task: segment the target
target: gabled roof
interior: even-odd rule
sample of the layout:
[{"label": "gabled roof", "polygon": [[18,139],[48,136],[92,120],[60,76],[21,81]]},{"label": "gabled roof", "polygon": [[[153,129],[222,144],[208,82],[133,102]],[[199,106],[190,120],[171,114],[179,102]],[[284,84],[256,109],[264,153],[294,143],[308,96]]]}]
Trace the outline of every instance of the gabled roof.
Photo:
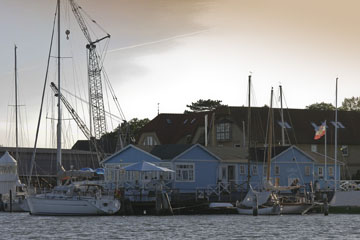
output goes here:
[{"label": "gabled roof", "polygon": [[119,155],[124,152],[131,148],[132,148],[145,154],[146,155],[150,156],[150,157],[155,159],[159,161],[161,161],[162,160],[158,157],[140,148],[134,145],[130,144],[129,145],[117,152],[100,162],[100,164],[103,164],[118,156]]},{"label": "gabled roof", "polygon": [[9,165],[13,166],[17,165],[17,161],[10,155],[8,151],[6,151],[0,159],[0,165],[4,165],[9,166]]},{"label": "gabled roof", "polygon": [[[314,144],[323,143],[323,140],[314,140],[315,130],[313,124],[319,126],[322,122],[327,121],[327,140],[328,144],[334,144],[335,126],[334,128],[335,111],[310,110],[306,109],[283,109],[286,136],[287,143],[294,144]],[[338,144],[349,145],[360,144],[360,128],[359,124],[360,120],[360,112],[354,111],[338,111],[338,120],[344,128],[338,126]],[[251,117],[252,121],[251,126],[251,134],[252,141],[260,142],[264,142],[268,118],[269,108],[267,107],[251,107]],[[248,109],[245,107],[226,107],[216,111],[217,116],[230,116],[238,126],[242,126],[243,121],[247,126],[247,115]],[[274,124],[274,131],[275,145],[281,142],[281,112],[279,108],[273,108]]]},{"label": "gabled roof", "polygon": [[211,152],[219,158],[223,162],[247,162],[248,154],[248,149],[231,147],[224,146],[220,147],[216,146],[207,146],[206,149]]},{"label": "gabled roof", "polygon": [[196,131],[200,126],[204,126],[204,118],[206,114],[209,114],[209,120],[210,118],[211,112],[201,112],[197,113],[171,114],[163,113],[158,115],[141,129],[140,135],[144,133],[151,132],[155,132],[161,144],[174,144],[178,143],[181,139],[189,137],[189,141],[186,143],[191,143],[192,138],[193,138]]},{"label": "gabled roof", "polygon": [[157,145],[153,147],[150,151],[150,153],[158,157],[163,160],[171,160],[177,156],[193,146],[192,144],[166,144],[164,145]]},{"label": "gabled roof", "polygon": [[[328,111],[301,109],[284,109],[285,140],[287,144],[318,144],[323,142],[323,138],[319,140],[314,140],[315,130],[314,126],[320,126],[322,122],[327,121],[327,132],[328,144],[334,144],[334,135],[335,129],[334,125],[335,111]],[[140,133],[155,132],[160,141],[160,144],[176,144],[182,139],[189,138],[188,144],[192,140],[197,129],[204,126],[204,116],[209,113],[209,126],[212,112],[200,112],[202,113],[167,114],[160,114],[146,125]],[[360,112],[352,111],[338,111],[338,118],[339,123],[338,132],[338,145],[360,145],[360,128],[359,124],[360,120]],[[265,142],[266,133],[269,111],[269,107],[251,107],[251,140],[260,144]],[[247,122],[248,107],[231,107],[225,106],[215,110],[216,122],[225,121],[235,123],[241,130],[244,122],[247,127]],[[274,124],[274,142],[277,146],[281,141],[281,117],[279,108],[273,108]]]},{"label": "gabled roof", "polygon": [[179,159],[179,158],[193,149],[198,147],[200,148],[206,152],[210,155],[214,157],[215,159],[220,160],[220,158],[213,153],[211,152],[203,146],[199,144],[195,144],[193,145],[189,148],[183,152],[176,156],[171,160],[174,160]]}]

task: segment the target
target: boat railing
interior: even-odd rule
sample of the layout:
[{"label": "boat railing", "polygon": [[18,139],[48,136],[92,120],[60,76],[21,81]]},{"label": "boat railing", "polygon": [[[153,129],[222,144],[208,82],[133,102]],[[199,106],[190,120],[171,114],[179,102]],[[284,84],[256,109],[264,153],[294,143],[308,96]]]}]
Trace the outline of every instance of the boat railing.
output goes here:
[{"label": "boat railing", "polygon": [[339,189],[343,191],[360,191],[360,180],[340,180]]}]

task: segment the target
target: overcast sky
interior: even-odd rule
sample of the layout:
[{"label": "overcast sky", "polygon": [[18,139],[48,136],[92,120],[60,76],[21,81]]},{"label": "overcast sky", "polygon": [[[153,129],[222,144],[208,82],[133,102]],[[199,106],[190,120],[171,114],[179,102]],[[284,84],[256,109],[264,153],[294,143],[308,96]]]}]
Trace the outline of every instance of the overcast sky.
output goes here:
[{"label": "overcast sky", "polygon": [[[359,96],[360,82],[358,78],[360,74],[360,16],[357,12],[360,4],[357,0],[307,0],[299,1],[277,0],[78,0],[78,4],[109,33],[111,37],[104,65],[126,118],[155,118],[159,102],[160,113],[181,113],[186,109],[186,105],[199,99],[217,99],[228,105],[235,106],[246,105],[247,79],[250,71],[253,77],[253,106],[269,105],[271,85],[277,93],[278,84],[282,84],[288,108],[303,108],[310,104],[323,101],[335,104],[335,78],[339,76],[339,105],[345,97]],[[13,113],[14,83],[14,43],[18,45],[19,88],[21,109],[23,134],[29,138],[22,145],[33,145],[36,123],[39,110],[56,0],[0,0],[0,29],[1,33],[0,77],[2,85],[1,89],[0,144],[6,146],[14,146]],[[76,77],[67,77],[63,88],[86,99],[86,74],[85,40],[71,14],[67,2],[63,0],[62,40],[64,44],[62,55],[71,56],[70,60],[63,60],[67,72],[76,72]],[[52,124],[44,119],[42,127],[43,136],[50,134],[44,127]],[[69,78],[73,78],[82,84],[78,87],[71,86]],[[77,112],[86,119],[87,110],[82,107]],[[70,142],[82,137],[78,130],[71,130],[76,133]],[[70,40],[66,41],[65,29],[71,29]],[[44,114],[51,118],[49,106]],[[42,136],[41,146],[48,145]],[[102,34],[95,27],[94,32]],[[53,82],[55,74],[50,74]],[[51,97],[46,97],[46,101],[51,101]]]}]

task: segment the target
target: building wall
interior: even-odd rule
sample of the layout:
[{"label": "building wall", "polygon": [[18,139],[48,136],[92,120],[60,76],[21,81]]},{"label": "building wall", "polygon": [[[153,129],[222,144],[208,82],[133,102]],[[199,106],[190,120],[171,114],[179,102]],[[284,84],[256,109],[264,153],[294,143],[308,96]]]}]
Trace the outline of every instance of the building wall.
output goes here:
[{"label": "building wall", "polygon": [[210,154],[201,147],[200,146],[196,146],[185,152],[181,155],[172,161],[173,166],[173,170],[176,171],[176,165],[182,165],[193,164],[194,170],[195,175],[193,181],[182,181],[177,180],[176,176],[177,172],[175,172],[175,180],[173,184],[173,188],[177,189],[181,192],[194,192],[198,189],[205,189],[212,185],[212,186],[216,185],[217,179],[217,175],[219,160]]}]

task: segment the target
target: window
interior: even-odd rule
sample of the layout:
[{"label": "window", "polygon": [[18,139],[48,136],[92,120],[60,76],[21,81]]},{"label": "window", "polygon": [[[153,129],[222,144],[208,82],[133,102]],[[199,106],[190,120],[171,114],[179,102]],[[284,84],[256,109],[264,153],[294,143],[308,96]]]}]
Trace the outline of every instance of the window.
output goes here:
[{"label": "window", "polygon": [[193,182],[195,178],[194,173],[194,168],[195,168],[194,164],[177,164],[176,167],[176,181],[185,182]]},{"label": "window", "polygon": [[329,176],[334,176],[334,171],[333,167],[328,167],[328,170]]},{"label": "window", "polygon": [[341,151],[343,156],[348,156],[348,146],[346,145],[342,145],[340,149]]},{"label": "window", "polygon": [[267,174],[267,168],[266,164],[263,168],[263,176],[266,176]]},{"label": "window", "polygon": [[305,166],[305,174],[306,176],[310,176],[311,172],[310,173],[310,169],[311,171],[310,166]]},{"label": "window", "polygon": [[316,144],[312,144],[311,147],[311,152],[317,152],[317,145]]},{"label": "window", "polygon": [[291,128],[290,124],[285,121],[284,122],[278,121],[278,123],[280,126],[280,127],[284,128],[291,129]]},{"label": "window", "polygon": [[344,130],[345,127],[342,123],[338,121],[338,122],[331,121],[332,125],[335,127],[339,128],[343,128]]},{"label": "window", "polygon": [[244,165],[240,165],[240,174],[243,175],[245,174],[245,166]]},{"label": "window", "polygon": [[230,140],[230,123],[218,123],[216,127],[216,139],[222,141]]},{"label": "window", "polygon": [[157,141],[151,136],[146,136],[143,142],[143,145],[146,146],[150,146],[157,145]]},{"label": "window", "polygon": [[318,176],[323,176],[323,167],[319,167],[318,170]]},{"label": "window", "polygon": [[258,175],[257,165],[253,165],[252,168],[252,175]]},{"label": "window", "polygon": [[275,175],[280,175],[280,167],[279,166],[275,166]]}]

